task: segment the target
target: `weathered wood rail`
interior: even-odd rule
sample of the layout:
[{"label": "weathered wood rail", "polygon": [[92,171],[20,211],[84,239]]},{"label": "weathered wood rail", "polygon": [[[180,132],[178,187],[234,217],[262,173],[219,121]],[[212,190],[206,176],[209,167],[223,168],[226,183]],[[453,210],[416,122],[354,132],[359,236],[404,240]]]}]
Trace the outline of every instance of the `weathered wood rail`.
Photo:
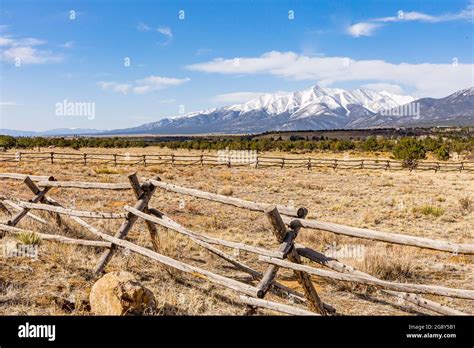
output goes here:
[{"label": "weathered wood rail", "polygon": [[[26,216],[42,224],[48,221],[32,214],[31,209],[52,213],[56,223],[60,222],[60,216],[70,219],[85,229],[94,239],[76,239],[54,234],[36,233],[42,240],[104,249],[104,253],[94,269],[95,274],[101,273],[113,257],[116,248],[125,248],[159,263],[230,289],[241,295],[236,300],[253,308],[257,307],[292,315],[332,315],[337,310],[321,298],[313,285],[312,276],[338,281],[362,284],[374,287],[382,293],[408,302],[423,310],[445,315],[467,315],[461,311],[424,298],[420,294],[459,298],[465,300],[474,300],[474,290],[452,288],[436,285],[390,282],[359,271],[334,259],[327,258],[323,253],[295,243],[300,228],[321,230],[352,237],[460,254],[474,254],[474,244],[463,244],[393,233],[383,232],[306,219],[307,209],[255,202],[184,187],[164,182],[157,178],[145,180],[141,184],[135,174],[129,175],[129,183],[104,183],[73,181],[57,181],[53,176],[29,176],[25,174],[5,173],[0,175],[1,180],[23,180],[34,196],[28,202],[24,201],[0,198],[0,203],[13,207],[17,210],[16,214],[0,224],[0,232],[16,235],[35,232],[15,226]],[[184,227],[159,210],[149,205],[153,194],[157,189],[207,200],[266,214],[279,246],[275,251],[243,243],[216,238]],[[160,253],[155,238],[157,234],[156,226],[160,226],[185,236],[198,245],[237,269],[251,275],[252,281],[239,281],[167,256]],[[132,190],[137,201],[133,207],[125,205],[120,213],[86,211],[67,208],[48,196],[49,190],[57,187],[67,189]],[[126,240],[127,235],[139,218],[145,220],[154,251]],[[115,236],[86,222],[82,218],[105,219],[124,219]],[[278,272],[281,267],[293,270],[303,292],[298,292],[278,282]],[[257,257],[256,262],[264,269],[260,271],[242,262],[219,248],[226,248],[246,252]],[[263,299],[268,292],[282,299],[294,298],[300,305],[307,304],[308,310],[291,303],[285,304]],[[304,264],[302,258],[331,269],[327,271]],[[10,210],[4,208],[3,213],[12,215]]]},{"label": "weathered wood rail", "polygon": [[124,165],[131,166],[140,165],[147,166],[151,165],[202,166],[252,167],[257,168],[273,167],[280,168],[305,168],[309,170],[313,168],[331,168],[335,170],[353,169],[382,170],[412,170],[442,172],[460,171],[474,172],[474,161],[468,161],[420,161],[408,167],[401,161],[390,159],[336,159],[309,157],[282,157],[254,154],[244,159],[209,154],[193,155],[171,154],[88,153],[78,152],[38,152],[19,151],[13,152],[0,153],[0,163],[39,163],[43,162],[53,164],[76,164],[80,165],[99,164],[117,166]]}]

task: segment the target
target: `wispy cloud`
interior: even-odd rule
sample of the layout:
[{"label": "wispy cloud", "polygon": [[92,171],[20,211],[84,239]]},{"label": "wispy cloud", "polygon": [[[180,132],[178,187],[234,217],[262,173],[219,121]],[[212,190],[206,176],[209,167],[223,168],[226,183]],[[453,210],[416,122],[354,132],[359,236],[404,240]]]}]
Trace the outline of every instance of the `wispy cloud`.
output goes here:
[{"label": "wispy cloud", "polygon": [[161,43],[162,45],[166,45],[170,43],[171,42],[173,38],[173,34],[171,28],[169,27],[160,27],[155,30],[166,37],[166,41]]},{"label": "wispy cloud", "polygon": [[161,26],[154,29],[149,25],[143,22],[139,22],[136,27],[137,30],[143,32],[150,32],[155,31],[159,33],[165,37],[165,41],[160,43],[162,45],[166,45],[170,43],[172,41],[173,37],[173,33],[171,28],[167,26]]},{"label": "wispy cloud", "polygon": [[400,23],[414,21],[429,23],[436,23],[460,20],[467,20],[474,21],[474,1],[471,1],[467,7],[458,13],[449,13],[438,15],[434,15],[413,11],[409,12],[401,11],[398,12],[397,16],[391,16],[378,18],[374,18],[361,22],[352,25],[347,28],[347,33],[355,37],[366,36],[370,36],[379,28],[388,23]]},{"label": "wispy cloud", "polygon": [[68,49],[73,47],[74,45],[74,41],[69,41],[65,42],[65,43],[61,45],[61,47],[66,48]]},{"label": "wispy cloud", "polygon": [[0,36],[0,46],[2,49],[0,57],[3,62],[15,63],[18,59],[21,64],[37,64],[56,63],[62,61],[63,57],[60,55],[56,54],[49,50],[43,49],[37,47],[46,45],[46,41],[30,37],[24,38],[19,38],[9,35]]},{"label": "wispy cloud", "polygon": [[373,91],[379,92],[384,91],[395,94],[402,95],[406,95],[406,93],[402,87],[396,84],[384,83],[367,83],[369,84],[365,84],[361,85],[362,88],[366,88]]},{"label": "wispy cloud", "polygon": [[152,30],[153,29],[144,23],[143,22],[139,22],[136,27],[136,28],[138,31],[147,32]]},{"label": "wispy cloud", "polygon": [[290,94],[291,92],[279,90],[278,91],[264,92],[244,92],[246,91],[237,92],[222,94],[217,95],[212,98],[211,101],[219,104],[239,104],[248,102],[252,100],[260,97],[264,95],[269,94],[281,96]]},{"label": "wispy cloud", "polygon": [[212,52],[212,49],[206,48],[200,48],[196,51],[195,55],[197,56],[201,56],[206,55]]},{"label": "wispy cloud", "polygon": [[9,101],[0,101],[0,107],[9,107],[18,106],[19,104],[15,102]]},{"label": "wispy cloud", "polygon": [[457,90],[472,86],[472,72],[474,68],[474,64],[433,64],[429,63],[415,64],[403,63],[395,64],[380,60],[355,60],[344,57],[312,57],[290,52],[271,51],[256,57],[240,57],[229,59],[218,58],[210,61],[187,66],[188,70],[212,73],[241,75],[250,74],[266,74],[292,80],[309,80],[324,86],[330,86],[338,83],[350,81],[359,81],[365,83],[387,83],[408,86],[415,91],[416,96],[444,96]]},{"label": "wispy cloud", "polygon": [[244,103],[256,98],[257,98],[267,93],[259,92],[236,92],[232,93],[220,94],[212,98],[211,101],[217,103],[229,104],[233,104]]},{"label": "wispy cloud", "polygon": [[169,99],[162,99],[157,101],[158,104],[172,104],[176,102],[176,99],[172,99],[173,98]]},{"label": "wispy cloud", "polygon": [[180,85],[189,81],[189,78],[182,78],[184,79],[175,78],[163,77],[151,75],[151,76],[128,83],[119,83],[112,81],[102,81],[98,82],[99,87],[104,90],[110,91],[123,94],[127,94],[131,93],[138,94],[144,94],[146,93],[164,89],[169,87],[176,86]]},{"label": "wispy cloud", "polygon": [[174,38],[173,37],[173,34],[171,28],[169,27],[160,27],[156,29],[158,32],[164,35],[170,39]]}]

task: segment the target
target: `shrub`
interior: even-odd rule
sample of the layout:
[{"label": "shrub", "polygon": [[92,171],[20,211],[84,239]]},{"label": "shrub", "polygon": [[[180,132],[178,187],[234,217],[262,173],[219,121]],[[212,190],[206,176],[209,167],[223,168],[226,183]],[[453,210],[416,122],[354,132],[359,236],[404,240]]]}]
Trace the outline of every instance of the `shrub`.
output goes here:
[{"label": "shrub", "polygon": [[412,138],[402,138],[393,149],[393,154],[396,159],[403,160],[404,166],[408,167],[412,167],[416,166],[417,161],[426,157],[426,151],[421,142],[416,139]]},{"label": "shrub", "polygon": [[472,201],[467,197],[462,197],[464,198],[460,198],[459,201],[461,208],[461,210],[468,212],[470,212],[472,209],[472,205],[473,207]]},{"label": "shrub", "polygon": [[39,235],[33,232],[21,232],[21,233],[17,235],[17,239],[22,243],[26,245],[37,245],[41,244],[41,239]]},{"label": "shrub", "polygon": [[416,213],[421,213],[424,215],[431,215],[437,217],[442,216],[440,215],[444,214],[444,210],[440,207],[429,205],[424,205],[424,206],[413,208],[413,212]]},{"label": "shrub", "polygon": [[438,160],[440,160],[445,161],[449,159],[449,149],[446,145],[442,145],[434,151],[434,154]]},{"label": "shrub", "polygon": [[221,188],[218,192],[219,194],[227,196],[232,196],[233,194],[233,188],[230,186],[225,186]]}]

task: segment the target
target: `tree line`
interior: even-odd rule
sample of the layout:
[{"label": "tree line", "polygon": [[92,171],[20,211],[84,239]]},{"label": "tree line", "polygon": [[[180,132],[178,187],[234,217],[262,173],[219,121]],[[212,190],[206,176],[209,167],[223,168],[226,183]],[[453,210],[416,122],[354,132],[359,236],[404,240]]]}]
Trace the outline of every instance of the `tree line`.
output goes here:
[{"label": "tree line", "polygon": [[0,147],[8,149],[14,148],[23,149],[42,147],[72,148],[78,150],[82,148],[122,148],[155,146],[173,149],[206,150],[253,150],[259,152],[275,150],[286,152],[311,152],[315,151],[332,152],[354,151],[369,152],[391,152],[396,159],[409,160],[415,160],[424,159],[428,153],[433,153],[438,160],[448,160],[451,153],[471,153],[474,149],[474,138],[453,136],[445,137],[408,137],[388,138],[371,136],[364,139],[329,139],[323,136],[310,138],[294,136],[284,140],[280,137],[252,138],[248,136],[244,137],[219,138],[213,139],[195,138],[183,140],[163,141],[154,139],[148,140],[118,137],[75,137],[71,138],[59,137],[48,138],[44,137],[16,137],[0,135]]}]

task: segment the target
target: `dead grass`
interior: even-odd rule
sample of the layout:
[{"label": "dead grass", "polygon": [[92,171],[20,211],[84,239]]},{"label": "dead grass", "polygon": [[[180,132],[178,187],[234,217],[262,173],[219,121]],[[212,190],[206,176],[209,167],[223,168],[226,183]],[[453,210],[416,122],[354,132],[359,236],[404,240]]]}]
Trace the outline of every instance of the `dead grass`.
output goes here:
[{"label": "dead grass", "polygon": [[404,282],[417,279],[416,268],[414,261],[413,256],[403,251],[402,247],[397,246],[393,247],[389,245],[379,245],[368,250],[362,260],[356,263],[356,268],[364,272],[384,280],[400,282]]}]

